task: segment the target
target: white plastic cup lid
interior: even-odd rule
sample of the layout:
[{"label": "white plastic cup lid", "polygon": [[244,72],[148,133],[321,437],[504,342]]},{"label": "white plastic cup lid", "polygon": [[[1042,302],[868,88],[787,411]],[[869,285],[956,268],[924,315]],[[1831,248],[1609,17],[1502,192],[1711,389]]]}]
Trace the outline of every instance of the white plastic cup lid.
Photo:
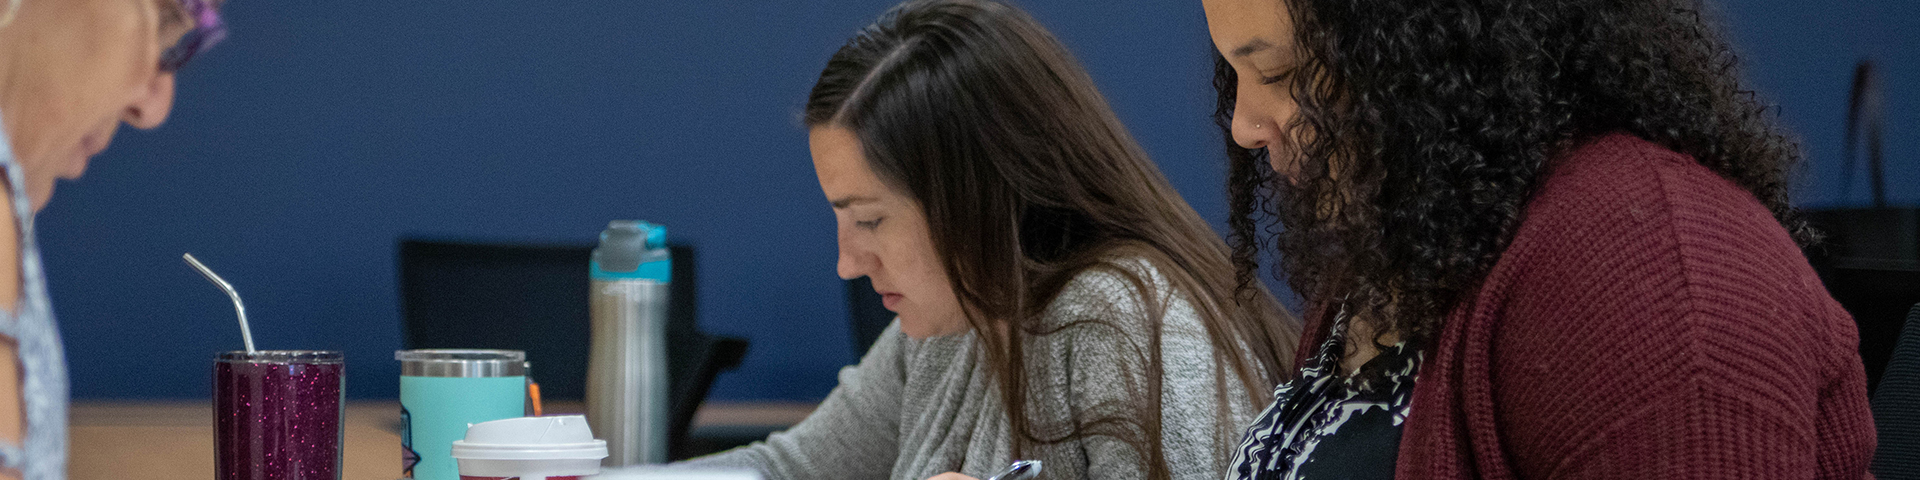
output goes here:
[{"label": "white plastic cup lid", "polygon": [[679,469],[665,470],[655,466],[617,468],[586,478],[586,480],[761,480],[765,478],[754,470],[740,469],[690,470]]},{"label": "white plastic cup lid", "polygon": [[585,417],[578,415],[515,418],[491,421],[470,425],[464,439],[452,442],[451,456],[456,459],[481,460],[599,460],[608,456],[606,441],[594,439]]}]

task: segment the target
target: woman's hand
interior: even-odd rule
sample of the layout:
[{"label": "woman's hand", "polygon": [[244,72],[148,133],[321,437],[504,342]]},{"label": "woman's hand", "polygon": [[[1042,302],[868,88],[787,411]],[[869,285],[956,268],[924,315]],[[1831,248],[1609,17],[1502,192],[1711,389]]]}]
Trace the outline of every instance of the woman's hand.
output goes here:
[{"label": "woman's hand", "polygon": [[969,476],[955,472],[948,472],[946,473],[940,474],[930,478],[927,480],[979,480]]}]

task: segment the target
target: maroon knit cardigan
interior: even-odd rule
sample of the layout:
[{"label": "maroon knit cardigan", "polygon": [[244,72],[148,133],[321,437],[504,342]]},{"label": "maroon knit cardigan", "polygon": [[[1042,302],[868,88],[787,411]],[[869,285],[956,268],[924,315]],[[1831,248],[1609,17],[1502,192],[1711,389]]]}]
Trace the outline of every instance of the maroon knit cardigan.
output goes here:
[{"label": "maroon knit cardigan", "polygon": [[[1531,200],[1515,237],[1477,290],[1450,312],[1419,373],[1397,460],[1397,479],[1707,479],[1730,478],[1865,479],[1875,441],[1855,323],[1826,291],[1788,233],[1751,194],[1683,155],[1629,135],[1614,134],[1590,140],[1557,160]],[[1324,315],[1312,314],[1299,353],[1312,353],[1325,337]]]}]

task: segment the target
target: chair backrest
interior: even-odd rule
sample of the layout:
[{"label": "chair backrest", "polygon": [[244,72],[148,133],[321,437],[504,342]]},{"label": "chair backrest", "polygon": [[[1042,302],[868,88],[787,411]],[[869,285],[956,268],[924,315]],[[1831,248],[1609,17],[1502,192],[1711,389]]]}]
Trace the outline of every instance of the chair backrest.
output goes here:
[{"label": "chair backrest", "polygon": [[515,245],[402,240],[397,253],[404,348],[494,348],[526,351],[532,367],[530,374],[541,384],[543,398],[559,400],[582,399],[587,358],[588,318],[587,264],[592,245]]},{"label": "chair backrest", "polygon": [[854,358],[856,362],[861,358],[897,315],[885,308],[882,296],[875,291],[869,278],[865,276],[844,282],[847,296],[847,303]]},{"label": "chair backrest", "polygon": [[1887,363],[1905,315],[1913,304],[1920,301],[1920,208],[1908,207],[1811,209],[1805,212],[1807,220],[1826,237],[1805,252],[1830,293],[1855,319],[1859,328],[1859,346],[1870,389],[1876,388]]},{"label": "chair backrest", "polygon": [[[494,244],[407,239],[401,241],[398,254],[404,348],[480,348],[525,350],[532,367],[529,374],[540,384],[543,399],[567,401],[583,399],[589,349],[588,263],[593,245]],[[671,245],[674,265],[668,327],[668,362],[671,403],[670,443],[680,449],[715,376],[738,365],[746,350],[746,340],[708,335],[697,328],[697,281],[694,251],[689,245]]]},{"label": "chair backrest", "polygon": [[1875,268],[1823,265],[1822,259],[1815,259],[1815,265],[1829,293],[1855,320],[1859,337],[1859,349],[1870,391],[1876,389],[1887,366],[1907,314],[1914,303],[1920,301],[1920,268]]},{"label": "chair backrest", "polygon": [[1910,311],[1896,346],[1871,401],[1878,438],[1877,451],[1871,469],[1877,478],[1890,480],[1909,479],[1920,479],[1920,304],[1916,304]]}]

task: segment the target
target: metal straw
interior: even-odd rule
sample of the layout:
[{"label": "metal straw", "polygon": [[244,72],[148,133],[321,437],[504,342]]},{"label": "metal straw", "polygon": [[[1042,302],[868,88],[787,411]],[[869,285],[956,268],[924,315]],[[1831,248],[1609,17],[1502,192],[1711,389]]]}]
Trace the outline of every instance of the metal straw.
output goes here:
[{"label": "metal straw", "polygon": [[249,357],[255,356],[256,352],[250,331],[244,306],[236,290],[226,281],[212,271],[189,253],[185,253],[182,258],[206,278],[220,288],[232,299],[243,337],[243,341]]}]

